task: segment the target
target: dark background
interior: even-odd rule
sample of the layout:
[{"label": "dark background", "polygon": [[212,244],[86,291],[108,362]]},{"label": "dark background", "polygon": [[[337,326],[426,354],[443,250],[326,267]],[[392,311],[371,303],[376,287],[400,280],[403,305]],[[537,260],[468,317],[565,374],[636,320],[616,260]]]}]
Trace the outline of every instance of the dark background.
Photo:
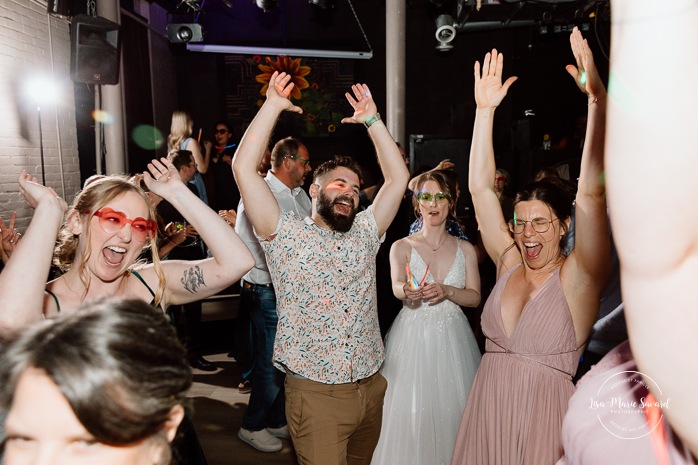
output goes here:
[{"label": "dark background", "polygon": [[[486,3],[478,13],[470,1],[408,0],[406,4],[406,69],[405,144],[413,155],[413,169],[449,158],[456,162],[460,177],[467,175],[467,159],[475,109],[473,95],[473,64],[494,47],[505,54],[505,77],[515,75],[519,77],[495,115],[495,147],[498,165],[511,172],[511,191],[528,181],[539,167],[570,162],[573,179],[580,154],[580,118],[587,113],[586,101],[564,68],[574,61],[569,44],[569,32],[574,24],[581,27],[592,48],[603,79],[607,79],[607,55],[610,45],[608,1],[551,1]],[[314,165],[338,152],[356,157],[364,168],[366,185],[372,185],[379,177],[374,151],[363,126],[335,124],[332,133],[327,129],[337,114],[308,121],[309,105],[321,103],[346,117],[352,112],[342,93],[348,89],[347,79],[369,84],[380,111],[386,114],[385,29],[386,6],[384,0],[337,0],[333,9],[324,10],[304,0],[279,0],[276,7],[265,13],[251,0],[206,0],[198,13],[180,0],[153,0],[153,4],[164,10],[168,23],[199,23],[204,27],[206,43],[363,51],[373,49],[372,60],[302,58],[299,64],[313,69],[306,79],[317,88],[304,90],[299,105],[307,109],[304,115],[283,114],[271,141],[290,135],[300,137],[308,146]],[[258,64],[265,64],[266,56],[228,55],[187,51],[185,44],[168,44],[164,49],[174,64],[174,76],[153,75],[146,26],[122,13],[122,47],[127,128],[130,134],[138,125],[155,125],[151,85],[172,86],[173,92],[167,103],[172,109],[185,109],[195,118],[195,137],[201,127],[205,138],[212,138],[213,123],[221,119],[232,120],[236,142],[264,99],[254,76],[259,73]],[[462,24],[449,52],[436,51],[435,20],[438,13],[449,12],[457,19],[460,7]],[[130,170],[141,170],[154,155],[163,155],[163,149],[144,149],[130,140],[128,152]],[[541,150],[544,133],[551,136],[553,150]],[[169,121],[156,124],[165,137],[169,131]],[[134,9],[131,1],[121,0],[122,9]],[[94,150],[94,144],[85,143],[84,150]],[[360,20],[363,32],[354,18],[354,11]],[[511,27],[526,20],[526,26]],[[83,177],[91,174],[86,166]]]}]

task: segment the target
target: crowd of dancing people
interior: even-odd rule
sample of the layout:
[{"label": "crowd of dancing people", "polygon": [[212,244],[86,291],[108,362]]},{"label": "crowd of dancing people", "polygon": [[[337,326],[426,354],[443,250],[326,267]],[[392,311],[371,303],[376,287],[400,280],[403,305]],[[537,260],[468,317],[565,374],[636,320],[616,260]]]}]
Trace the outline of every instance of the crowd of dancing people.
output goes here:
[{"label": "crowd of dancing people", "polygon": [[[400,149],[383,122],[368,85],[356,83],[345,96],[354,113],[341,122],[366,126],[383,176],[360,209],[362,172],[355,160],[338,155],[311,170],[311,155],[302,141],[288,136],[268,149],[277,121],[283,113],[303,113],[291,100],[291,76],[276,72],[270,77],[266,99],[233,152],[228,124],[216,124],[217,147],[192,139],[192,119],[182,111],[173,115],[170,153],[134,176],[98,176],[88,181],[70,204],[25,172],[19,175],[19,191],[35,213],[23,234],[17,232],[14,213],[0,220],[3,267],[0,277],[0,405],[4,464],[79,463],[164,465],[206,463],[186,402],[194,368],[208,369],[189,339],[179,340],[172,308],[202,301],[237,283],[250,320],[256,354],[251,371],[252,390],[238,437],[260,451],[274,453],[290,438],[299,464],[531,465],[560,464],[695,464],[698,453],[698,408],[693,395],[696,316],[691,289],[698,276],[692,209],[698,187],[675,179],[698,169],[691,138],[698,100],[693,81],[698,69],[697,0],[667,0],[658,13],[650,0],[612,0],[611,80],[608,94],[589,46],[577,28],[569,36],[574,63],[566,68],[589,108],[579,178],[574,185],[554,175],[535,179],[506,202],[501,190],[509,175],[495,164],[493,133],[496,110],[518,78],[507,75],[503,54],[494,49],[474,64],[475,116],[467,183],[479,230],[464,232],[455,213],[460,186],[450,160],[412,179]],[[402,306],[384,338],[379,325],[380,300],[376,285],[377,255],[396,216],[410,203],[416,224],[389,245],[390,287]],[[236,184],[233,200],[223,190],[204,197],[207,170],[221,170],[216,179]],[[478,261],[493,262],[497,281],[488,297],[481,289]],[[466,317],[486,297],[479,328],[472,328]],[[473,329],[485,337],[485,352],[481,354]],[[171,253],[184,243],[191,257]],[[313,176],[308,193],[302,189],[308,176]]]}]

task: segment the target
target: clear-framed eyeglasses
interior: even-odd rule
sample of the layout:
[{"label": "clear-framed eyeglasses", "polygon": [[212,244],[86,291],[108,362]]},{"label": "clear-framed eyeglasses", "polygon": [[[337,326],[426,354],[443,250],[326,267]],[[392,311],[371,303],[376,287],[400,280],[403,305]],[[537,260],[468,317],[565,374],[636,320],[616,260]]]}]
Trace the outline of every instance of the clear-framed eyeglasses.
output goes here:
[{"label": "clear-framed eyeglasses", "polygon": [[541,234],[547,232],[550,228],[551,224],[559,218],[553,218],[552,220],[548,220],[544,218],[536,218],[532,220],[528,221],[523,220],[515,218],[508,222],[509,229],[512,233],[517,234],[521,234],[524,230],[527,223],[531,225],[532,229],[536,232]]}]

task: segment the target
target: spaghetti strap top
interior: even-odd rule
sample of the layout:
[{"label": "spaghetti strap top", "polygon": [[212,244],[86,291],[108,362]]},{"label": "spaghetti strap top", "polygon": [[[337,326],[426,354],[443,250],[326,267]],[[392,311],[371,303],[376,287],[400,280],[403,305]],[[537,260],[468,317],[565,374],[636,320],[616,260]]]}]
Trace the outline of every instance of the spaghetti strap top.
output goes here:
[{"label": "spaghetti strap top", "polygon": [[57,306],[57,313],[60,313],[60,304],[56,295],[51,291],[47,289],[45,289],[45,293],[46,292],[51,296],[52,296]]},{"label": "spaghetti strap top", "polygon": [[[143,278],[137,271],[130,271],[137,279],[143,283],[143,284],[148,290],[153,298],[150,303],[151,307],[155,305],[155,293]],[[54,300],[57,306],[57,313],[60,313],[60,305],[59,301],[57,297],[53,292],[48,289],[44,289]]]},{"label": "spaghetti strap top", "polygon": [[151,302],[150,303],[151,306],[154,306],[155,302],[155,293],[143,278],[137,271],[131,271],[132,274],[141,281],[151,294],[153,298]]}]

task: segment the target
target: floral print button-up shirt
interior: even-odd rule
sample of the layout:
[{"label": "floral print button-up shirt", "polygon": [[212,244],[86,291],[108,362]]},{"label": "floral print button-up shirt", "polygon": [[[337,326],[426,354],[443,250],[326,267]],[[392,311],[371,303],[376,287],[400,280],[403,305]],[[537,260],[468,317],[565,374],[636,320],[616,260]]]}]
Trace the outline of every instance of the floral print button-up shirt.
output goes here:
[{"label": "floral print button-up shirt", "polygon": [[381,241],[372,208],[358,214],[350,231],[343,233],[320,227],[309,217],[302,219],[289,211],[281,213],[276,232],[260,242],[265,252],[276,294],[279,320],[274,347],[274,362],[277,367],[318,382],[333,384],[353,382],[370,376],[377,372],[384,360],[384,350],[377,319],[375,272],[375,259]]}]

